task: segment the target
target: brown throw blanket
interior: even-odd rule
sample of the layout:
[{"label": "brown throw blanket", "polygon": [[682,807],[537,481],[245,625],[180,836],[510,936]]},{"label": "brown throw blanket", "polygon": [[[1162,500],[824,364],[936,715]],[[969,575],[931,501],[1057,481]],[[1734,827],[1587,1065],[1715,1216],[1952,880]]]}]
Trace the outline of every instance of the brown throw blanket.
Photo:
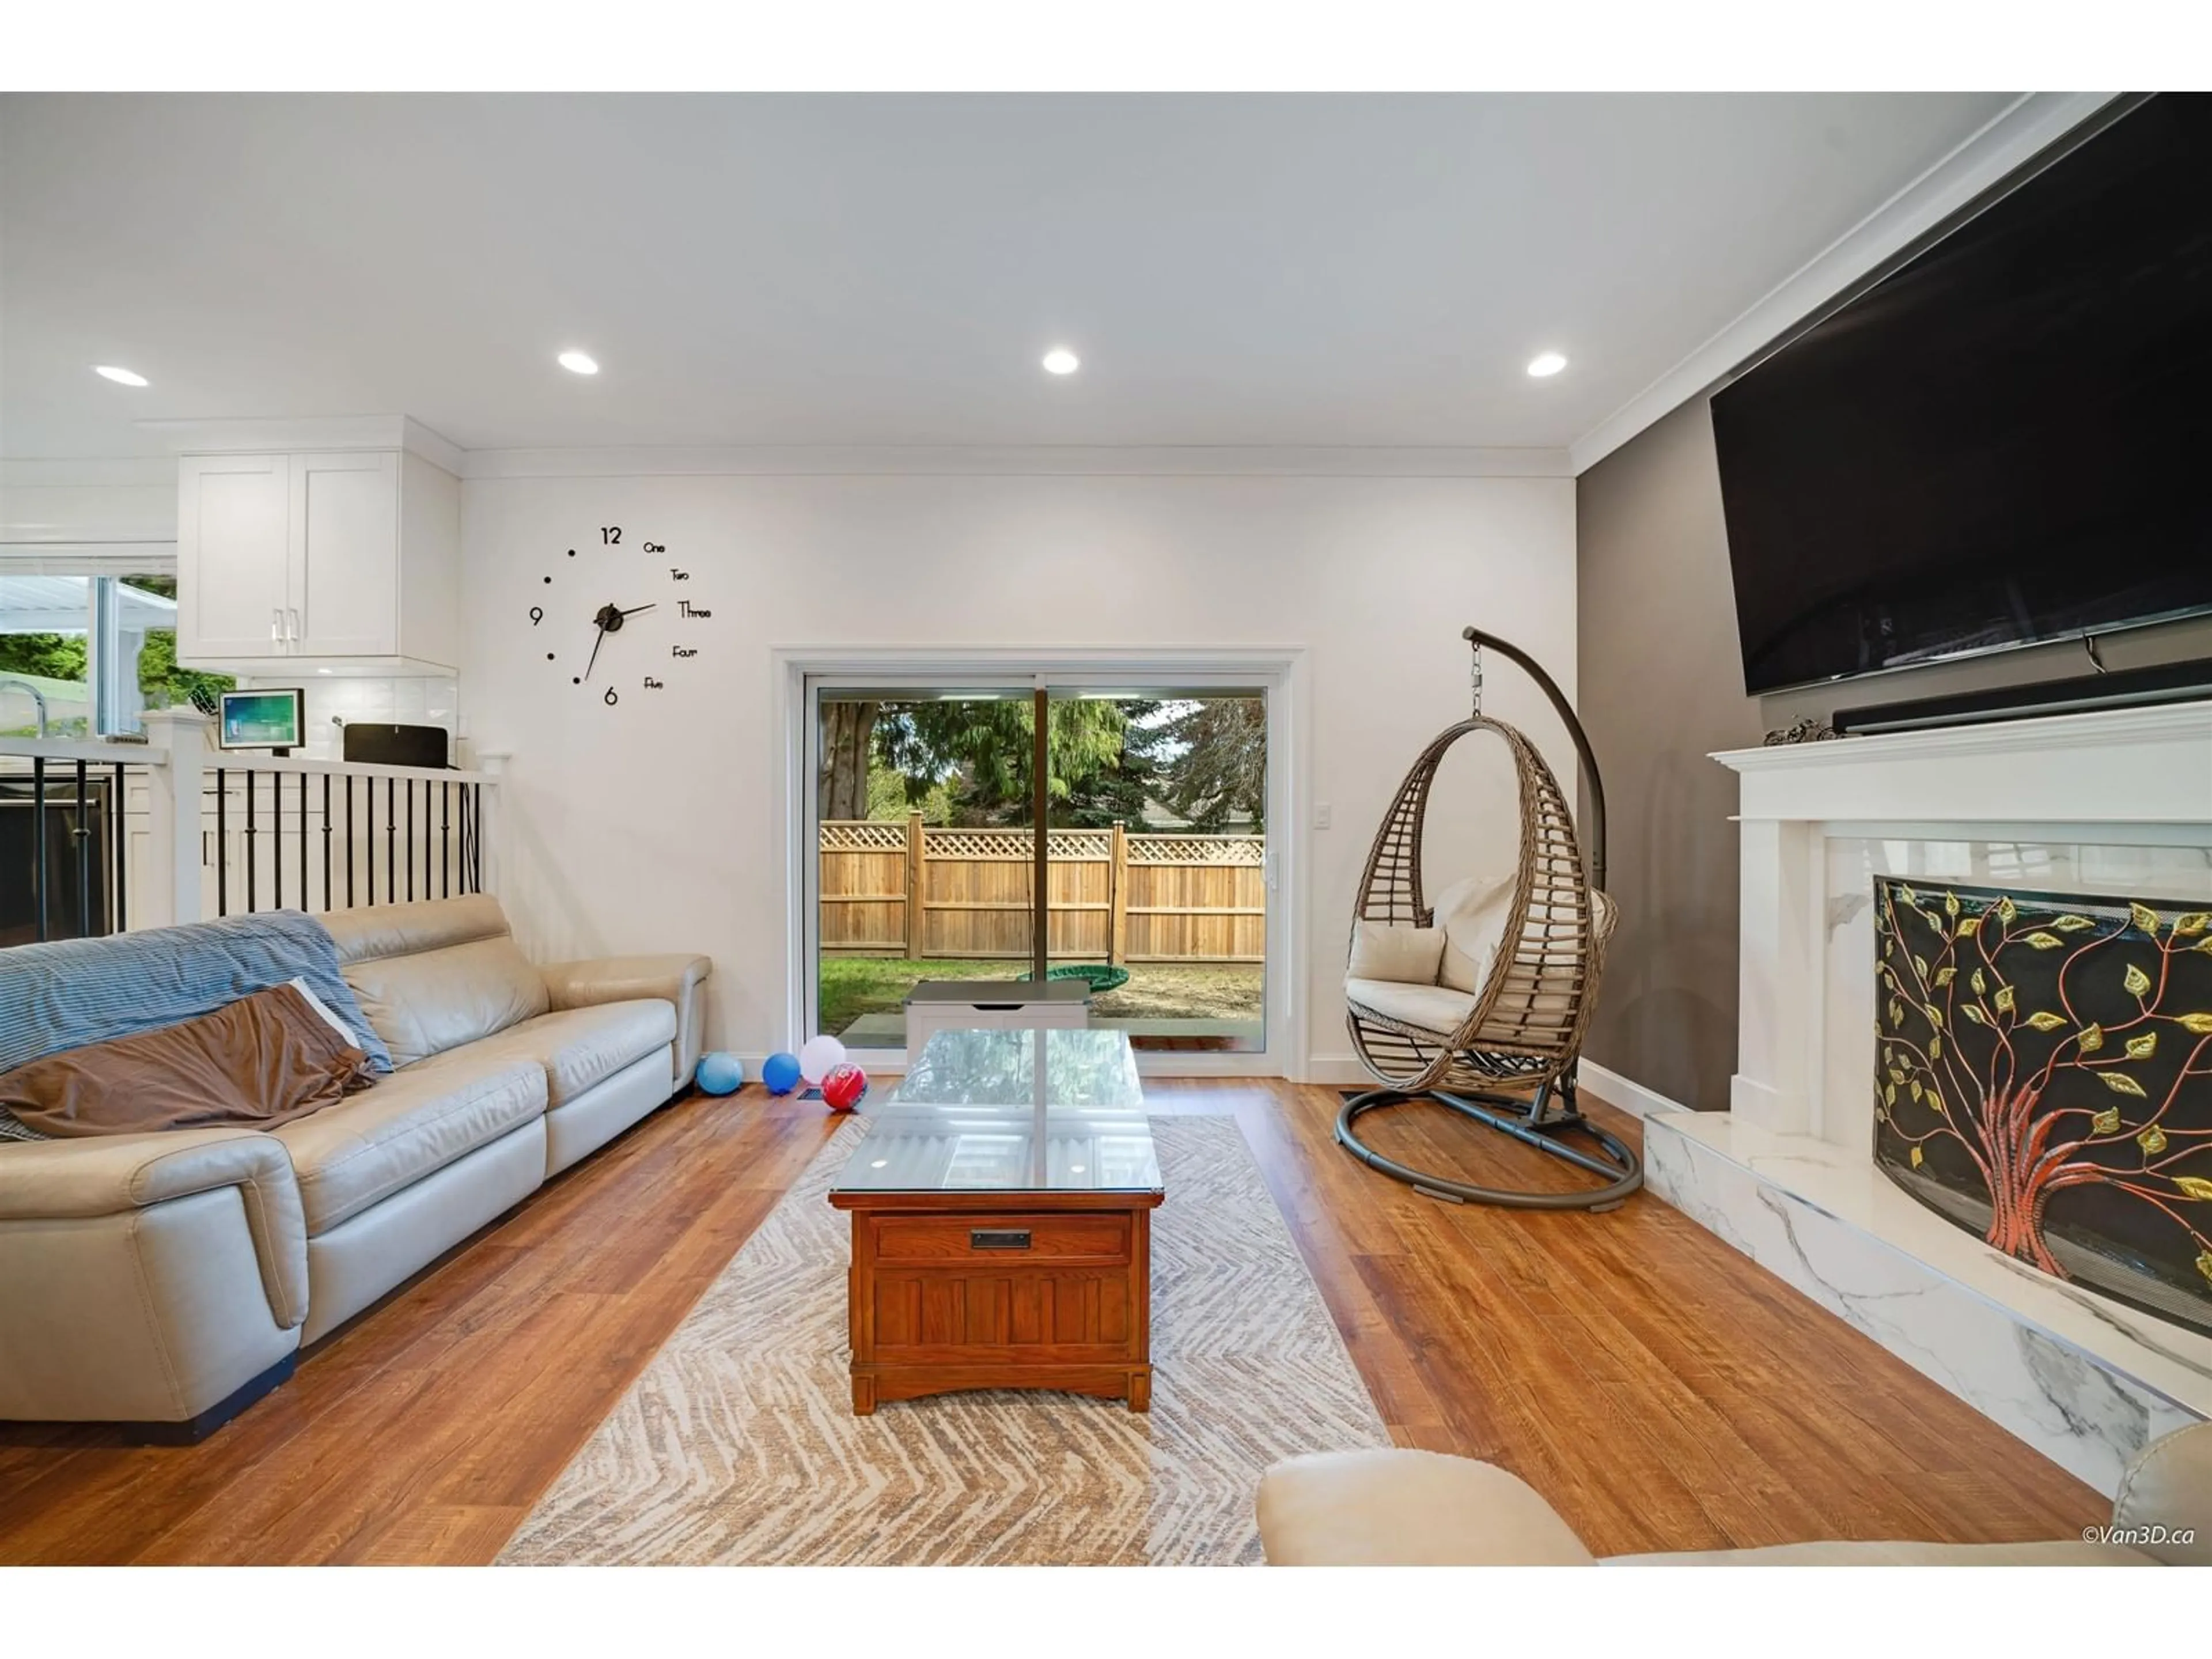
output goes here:
[{"label": "brown throw blanket", "polygon": [[294,988],[287,984],[257,993],[209,1014],[163,1028],[54,1054],[0,1076],[0,1105],[33,1130],[55,1137],[77,1137],[232,1125],[266,1129],[307,1115],[374,1081],[367,1054],[346,1043]]}]

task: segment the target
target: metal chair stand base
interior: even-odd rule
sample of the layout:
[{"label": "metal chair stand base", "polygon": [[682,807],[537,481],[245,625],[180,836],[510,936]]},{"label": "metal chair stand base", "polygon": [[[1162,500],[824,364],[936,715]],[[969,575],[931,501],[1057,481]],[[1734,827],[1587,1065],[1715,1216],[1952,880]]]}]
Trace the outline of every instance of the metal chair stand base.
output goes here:
[{"label": "metal chair stand base", "polygon": [[[1547,1112],[1552,1090],[1540,1089],[1533,1098],[1502,1094],[1402,1091],[1384,1087],[1349,1096],[1336,1121],[1335,1139],[1349,1152],[1373,1169],[1436,1199],[1527,1209],[1607,1211],[1614,1209],[1643,1185],[1643,1170],[1638,1152],[1574,1109]],[[1352,1128],[1356,1120],[1365,1114],[1418,1100],[1432,1102],[1606,1180],[1603,1187],[1565,1192],[1527,1193],[1481,1187],[1412,1169],[1384,1157],[1363,1144]],[[1601,1150],[1595,1156],[1561,1139],[1571,1133],[1585,1136]]]}]

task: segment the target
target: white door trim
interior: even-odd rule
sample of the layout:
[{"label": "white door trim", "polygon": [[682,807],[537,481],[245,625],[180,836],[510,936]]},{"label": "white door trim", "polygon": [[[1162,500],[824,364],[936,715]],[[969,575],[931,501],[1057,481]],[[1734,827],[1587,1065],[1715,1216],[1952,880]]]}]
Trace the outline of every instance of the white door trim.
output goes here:
[{"label": "white door trim", "polygon": [[781,750],[775,790],[775,841],[785,873],[784,1040],[794,1046],[810,1018],[808,966],[819,869],[800,831],[800,809],[806,798],[808,682],[811,679],[876,681],[904,674],[1014,684],[1092,684],[1117,678],[1171,678],[1185,685],[1261,684],[1268,691],[1268,833],[1273,870],[1267,933],[1266,1048],[1255,1054],[1162,1054],[1139,1056],[1140,1071],[1158,1075],[1279,1075],[1301,1079],[1308,1066],[1308,989],[1304,967],[1310,909],[1306,840],[1311,810],[1308,654],[1304,646],[1039,647],[787,645],[771,647],[772,696]]}]

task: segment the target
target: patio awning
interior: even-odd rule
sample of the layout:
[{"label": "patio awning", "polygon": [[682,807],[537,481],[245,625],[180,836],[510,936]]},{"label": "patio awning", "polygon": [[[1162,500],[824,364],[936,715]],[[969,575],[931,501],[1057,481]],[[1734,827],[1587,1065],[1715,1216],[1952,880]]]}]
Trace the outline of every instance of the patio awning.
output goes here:
[{"label": "patio awning", "polygon": [[[0,574],[0,634],[45,633],[82,635],[88,631],[91,577],[78,575],[21,575]],[[118,585],[119,629],[131,634],[176,627],[176,602],[124,583]]]}]

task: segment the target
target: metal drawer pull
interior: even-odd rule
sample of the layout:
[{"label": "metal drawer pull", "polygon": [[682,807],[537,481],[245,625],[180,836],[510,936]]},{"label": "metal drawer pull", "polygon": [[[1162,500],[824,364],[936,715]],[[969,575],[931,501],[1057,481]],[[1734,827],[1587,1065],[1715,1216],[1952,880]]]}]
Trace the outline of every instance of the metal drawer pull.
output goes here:
[{"label": "metal drawer pull", "polygon": [[971,1249],[1024,1250],[1031,1249],[1032,1235],[1030,1229],[1004,1229],[999,1230],[977,1228],[970,1230],[969,1239]]}]

